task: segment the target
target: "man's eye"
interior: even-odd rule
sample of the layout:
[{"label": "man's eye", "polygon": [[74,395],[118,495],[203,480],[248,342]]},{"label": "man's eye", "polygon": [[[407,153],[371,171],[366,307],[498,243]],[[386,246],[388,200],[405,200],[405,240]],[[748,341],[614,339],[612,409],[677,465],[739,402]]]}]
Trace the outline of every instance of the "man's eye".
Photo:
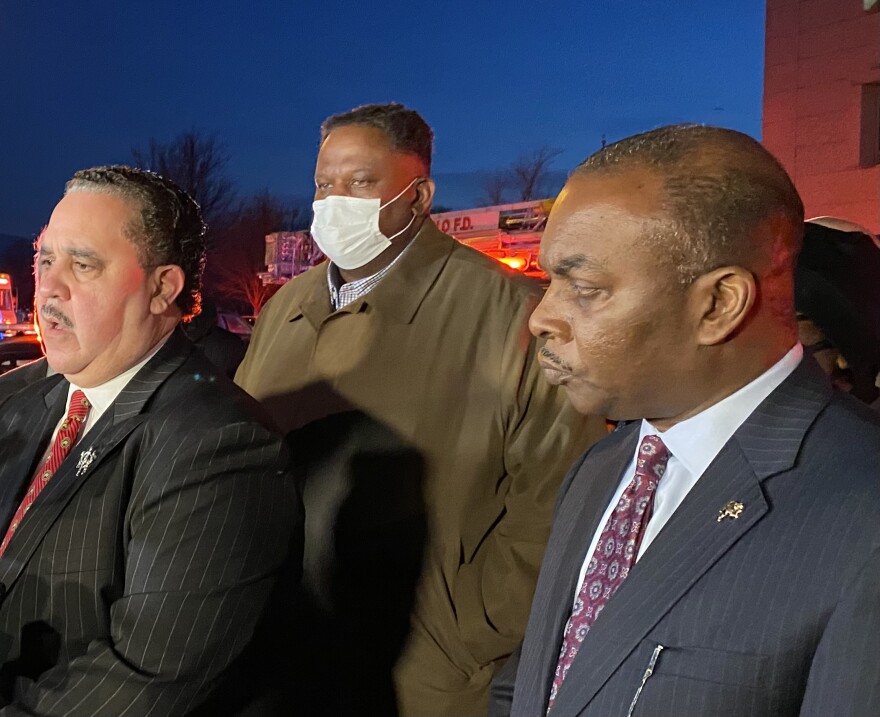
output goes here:
[{"label": "man's eye", "polygon": [[89,264],[82,262],[76,261],[78,262],[74,262],[74,268],[78,271],[83,272],[91,270],[93,267]]},{"label": "man's eye", "polygon": [[319,182],[315,182],[316,189],[321,191],[325,191],[332,188],[332,184],[328,182]]},{"label": "man's eye", "polygon": [[358,178],[360,179],[353,179],[351,182],[351,186],[361,188],[368,186],[370,184],[370,180],[366,179]]}]

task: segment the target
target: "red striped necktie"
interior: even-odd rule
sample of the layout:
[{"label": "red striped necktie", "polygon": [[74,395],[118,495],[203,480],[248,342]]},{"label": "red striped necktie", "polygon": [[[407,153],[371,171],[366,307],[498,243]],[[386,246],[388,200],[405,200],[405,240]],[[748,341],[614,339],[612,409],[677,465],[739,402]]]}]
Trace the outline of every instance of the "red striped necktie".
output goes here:
[{"label": "red striped necktie", "polygon": [[7,530],[0,547],[0,557],[4,553],[13,535],[31,506],[73,448],[81,434],[87,418],[91,405],[81,390],[75,390],[72,395],[68,412],[57,433],[47,457],[38,469]]}]

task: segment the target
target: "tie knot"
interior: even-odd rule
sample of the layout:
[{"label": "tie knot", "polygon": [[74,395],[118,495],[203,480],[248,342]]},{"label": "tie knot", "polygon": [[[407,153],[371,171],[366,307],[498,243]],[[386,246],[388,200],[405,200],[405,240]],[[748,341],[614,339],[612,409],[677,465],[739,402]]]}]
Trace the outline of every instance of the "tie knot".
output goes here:
[{"label": "tie knot", "polygon": [[670,454],[667,448],[659,437],[655,435],[647,435],[643,439],[640,445],[636,465],[636,473],[640,475],[647,476],[659,480],[664,474]]},{"label": "tie knot", "polygon": [[67,415],[69,419],[83,420],[89,412],[91,405],[84,393],[80,390],[75,390],[72,395]]}]

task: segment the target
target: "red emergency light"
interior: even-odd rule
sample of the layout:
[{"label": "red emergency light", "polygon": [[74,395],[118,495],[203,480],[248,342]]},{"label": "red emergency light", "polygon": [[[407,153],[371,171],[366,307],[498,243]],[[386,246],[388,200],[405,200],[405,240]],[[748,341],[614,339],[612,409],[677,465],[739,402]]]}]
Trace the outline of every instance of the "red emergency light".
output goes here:
[{"label": "red emergency light", "polygon": [[506,265],[510,268],[517,271],[525,271],[527,264],[527,260],[519,256],[507,256],[503,257],[497,257],[498,261]]}]

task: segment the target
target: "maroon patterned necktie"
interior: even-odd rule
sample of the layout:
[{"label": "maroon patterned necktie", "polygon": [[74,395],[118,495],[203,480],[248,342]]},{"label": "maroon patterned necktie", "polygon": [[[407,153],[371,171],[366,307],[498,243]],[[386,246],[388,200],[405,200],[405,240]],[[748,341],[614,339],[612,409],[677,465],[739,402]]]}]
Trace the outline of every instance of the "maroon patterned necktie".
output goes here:
[{"label": "maroon patterned necktie", "polygon": [[0,557],[4,553],[13,535],[34,501],[55,473],[76,443],[88,416],[90,404],[82,391],[76,389],[72,395],[68,412],[56,435],[46,459],[39,467],[6,532],[0,548]]},{"label": "maroon patterned necktie", "polygon": [[645,526],[650,519],[656,487],[666,468],[669,456],[668,450],[657,435],[644,436],[639,448],[634,477],[624,491],[605,525],[589,563],[571,615],[565,627],[563,643],[555,672],[548,703],[548,712],[552,708],[559,690],[587,633],[602,610],[626,578],[638,554]]}]

